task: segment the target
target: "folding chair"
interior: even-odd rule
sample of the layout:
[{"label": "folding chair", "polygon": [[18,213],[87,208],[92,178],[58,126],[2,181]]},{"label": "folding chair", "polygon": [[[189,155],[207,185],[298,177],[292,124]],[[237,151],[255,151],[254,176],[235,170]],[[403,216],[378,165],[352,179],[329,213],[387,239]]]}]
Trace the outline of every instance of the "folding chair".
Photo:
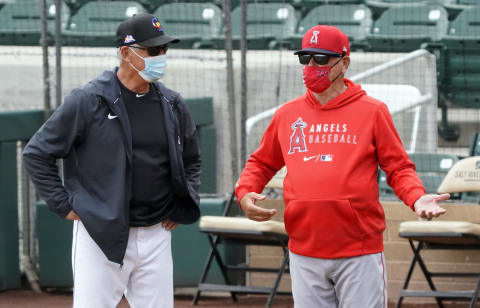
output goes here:
[{"label": "folding chair", "polygon": [[[400,223],[399,236],[408,240],[414,254],[396,307],[401,307],[402,302],[405,297],[434,297],[439,307],[444,308],[443,301],[470,300],[469,307],[474,307],[480,294],[480,273],[448,272],[432,272],[428,270],[420,252],[426,249],[439,250],[480,250],[480,224],[462,221],[409,221]],[[458,161],[449,171],[438,189],[438,193],[456,193],[472,191],[480,191],[480,156],[475,156]],[[472,277],[477,279],[475,290],[469,291],[438,291],[432,279],[435,277]],[[407,290],[414,268],[417,263],[424,275],[431,290],[425,291]],[[419,242],[415,247],[414,242]]]},{"label": "folding chair", "polygon": [[[196,294],[191,304],[196,305],[202,291],[225,291],[230,292],[233,301],[237,301],[236,294],[268,294],[267,307],[271,306],[276,294],[286,295],[290,295],[292,292],[281,292],[277,291],[279,284],[284,273],[289,272],[288,265],[289,257],[287,245],[288,245],[288,239],[283,222],[273,221],[257,222],[244,217],[227,217],[230,208],[236,201],[233,192],[222,216],[202,216],[199,225],[199,231],[206,233],[211,246],[211,250],[207,258],[207,261],[199,282]],[[279,246],[283,249],[283,259],[280,268],[264,267],[251,267],[246,264],[234,265],[226,265],[216,247],[221,243],[246,245]],[[276,278],[272,287],[265,287],[238,285],[233,285],[228,278],[228,271],[257,272],[265,272],[276,273]],[[207,276],[214,258],[217,262],[220,268],[225,284],[215,284],[207,283]],[[269,188],[282,188],[284,171],[282,171],[266,186]]]}]

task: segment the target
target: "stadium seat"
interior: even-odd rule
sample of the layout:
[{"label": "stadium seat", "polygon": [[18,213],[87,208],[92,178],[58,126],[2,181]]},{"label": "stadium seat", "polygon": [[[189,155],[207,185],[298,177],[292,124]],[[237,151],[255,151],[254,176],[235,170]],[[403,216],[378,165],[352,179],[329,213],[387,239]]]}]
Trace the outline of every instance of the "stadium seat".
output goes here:
[{"label": "stadium seat", "polygon": [[476,108],[480,108],[480,29],[478,21],[480,14],[480,6],[468,8],[462,11],[454,21],[450,24],[450,28],[447,35],[442,39],[440,43],[429,44],[425,47],[432,51],[437,57],[438,82],[439,98],[439,105],[442,109],[442,121],[439,132],[444,139],[449,140],[456,140],[459,136],[458,128],[448,123],[447,108],[451,107]]},{"label": "stadium seat", "polygon": [[444,54],[442,54],[445,67],[442,90],[447,90],[447,96],[451,99],[454,104],[465,107],[480,108],[480,90],[478,86],[480,79],[480,29],[478,21],[480,14],[480,7],[471,7],[461,12],[457,18],[451,25],[448,34],[442,41]]},{"label": "stadium seat", "polygon": [[[247,7],[247,35],[248,49],[276,49],[282,47],[282,43],[288,37],[293,36],[297,22],[294,9],[290,4],[276,3],[250,3]],[[239,49],[241,36],[241,7],[239,6],[232,10],[231,16],[232,32],[233,48]],[[211,40],[212,47],[222,49],[224,48],[225,40],[224,33]]]},{"label": "stadium seat", "polygon": [[[430,4],[436,4],[441,5],[445,7],[456,6],[457,0],[366,0],[366,5],[370,7],[372,11],[374,20],[378,19],[382,14],[384,12],[388,9],[394,7],[410,6]],[[456,7],[453,9],[457,9]]]},{"label": "stadium seat", "polygon": [[479,5],[479,4],[478,0],[457,0],[459,5]]},{"label": "stadium seat", "polygon": [[[166,4],[174,2],[175,1],[163,0],[137,0],[135,1],[141,4],[141,5],[147,9],[147,11],[153,13],[159,7]],[[158,19],[163,18],[163,16],[157,16]],[[192,1],[183,0],[185,1],[180,1],[183,2],[190,2]],[[199,0],[194,2],[204,2]]]},{"label": "stadium seat", "polygon": [[15,2],[15,0],[0,0],[0,9],[6,4]]},{"label": "stadium seat", "polygon": [[[417,173],[422,181],[427,193],[436,193],[440,184],[450,168],[458,161],[458,157],[454,155],[435,153],[409,153],[410,158],[415,164]],[[379,185],[380,195],[383,197],[391,197],[394,193],[392,188],[388,185],[385,173],[382,170],[379,174]]]},{"label": "stadium seat", "polygon": [[420,48],[423,43],[440,40],[447,34],[448,18],[446,10],[442,6],[436,5],[416,5],[414,6],[405,6],[389,8],[375,23],[372,34],[367,35],[367,40],[372,51],[385,52],[409,52]]},{"label": "stadium seat", "polygon": [[[301,2],[299,1],[301,0],[247,0],[247,5],[249,5],[253,3],[278,3],[289,4],[293,6],[297,3]],[[241,0],[230,0],[230,6],[231,10],[241,5]],[[223,8],[224,0],[213,0],[214,3],[220,7]]]},{"label": "stadium seat", "polygon": [[71,13],[72,16],[76,14],[76,13],[82,6],[91,1],[94,1],[92,0],[63,0],[70,9]]},{"label": "stadium seat", "polygon": [[301,48],[301,44],[302,38],[306,31],[312,27],[321,24],[333,25],[341,29],[349,37],[352,50],[367,49],[366,36],[371,30],[372,24],[371,12],[369,8],[363,5],[321,5],[311,10],[299,23],[296,34],[287,39],[292,43],[292,49],[297,50]]},{"label": "stadium seat", "polygon": [[135,2],[127,1],[93,1],[87,3],[81,7],[78,11],[72,18],[67,28],[63,32],[65,44],[69,46],[100,46],[111,47],[115,46],[115,33],[118,26],[121,22],[137,13],[142,13],[146,12],[145,8],[141,5]]},{"label": "stadium seat", "polygon": [[171,45],[171,47],[178,48],[192,48],[193,45],[203,40],[209,40],[214,37],[219,35],[222,23],[222,12],[217,6],[211,3],[170,3],[158,7],[153,14],[159,18],[167,33],[180,39],[180,43]]},{"label": "stadium seat", "polygon": [[298,10],[302,11],[302,16],[305,16],[309,14],[311,10],[321,5],[347,5],[364,4],[366,0],[293,0],[292,5],[293,6]]},{"label": "stadium seat", "polygon": [[[40,2],[35,0],[23,0],[5,4],[0,10],[0,45],[39,45],[41,34],[41,23]],[[56,9],[54,0],[47,0],[47,17],[48,21],[47,28],[49,39],[53,38],[55,31],[55,19]],[[61,15],[62,28],[65,28],[70,14],[69,8],[62,2],[62,17]]]},{"label": "stadium seat", "polygon": [[447,173],[454,164],[459,160],[457,156],[448,154],[436,153],[411,153],[410,156],[411,160],[415,163],[416,167],[416,171],[421,179],[426,189],[427,193],[437,193],[440,184]]}]

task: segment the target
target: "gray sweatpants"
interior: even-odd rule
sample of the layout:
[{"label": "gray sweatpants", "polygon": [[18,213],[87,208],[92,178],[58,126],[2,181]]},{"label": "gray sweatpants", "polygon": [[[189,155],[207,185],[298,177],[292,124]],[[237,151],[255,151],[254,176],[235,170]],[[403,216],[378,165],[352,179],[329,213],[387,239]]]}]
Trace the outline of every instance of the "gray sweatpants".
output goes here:
[{"label": "gray sweatpants", "polygon": [[372,254],[349,258],[331,259],[324,259],[302,256],[290,252],[290,272],[292,283],[292,289],[295,308],[387,308],[387,284],[385,260],[383,253]]}]

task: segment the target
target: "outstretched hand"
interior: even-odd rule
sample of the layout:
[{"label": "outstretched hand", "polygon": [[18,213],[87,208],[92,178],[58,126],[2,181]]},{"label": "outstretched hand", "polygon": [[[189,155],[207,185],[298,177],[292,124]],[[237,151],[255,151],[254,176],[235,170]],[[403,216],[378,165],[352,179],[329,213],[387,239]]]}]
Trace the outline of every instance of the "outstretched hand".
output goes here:
[{"label": "outstretched hand", "polygon": [[276,209],[265,209],[256,205],[255,202],[267,199],[265,195],[258,194],[254,192],[251,192],[244,195],[240,202],[240,207],[245,213],[249,219],[256,221],[266,221],[271,219],[277,211]]},{"label": "outstretched hand", "polygon": [[437,217],[445,213],[446,211],[444,208],[440,207],[439,202],[444,201],[450,198],[450,194],[439,194],[441,195],[433,194],[429,194],[421,197],[415,202],[414,207],[415,211],[419,217],[424,218],[430,219],[433,217]]}]

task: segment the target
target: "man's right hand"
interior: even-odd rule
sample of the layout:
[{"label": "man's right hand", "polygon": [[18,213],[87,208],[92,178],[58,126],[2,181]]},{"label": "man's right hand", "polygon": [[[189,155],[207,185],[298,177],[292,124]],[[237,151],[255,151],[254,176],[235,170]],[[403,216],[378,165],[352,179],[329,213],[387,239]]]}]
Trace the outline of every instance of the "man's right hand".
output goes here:
[{"label": "man's right hand", "polygon": [[80,220],[80,218],[72,209],[67,215],[65,218],[68,220]]},{"label": "man's right hand", "polygon": [[244,195],[240,202],[240,207],[245,213],[249,219],[256,221],[266,221],[270,220],[277,211],[276,209],[265,209],[254,204],[259,201],[267,199],[265,195],[258,194],[254,192],[251,192]]}]

